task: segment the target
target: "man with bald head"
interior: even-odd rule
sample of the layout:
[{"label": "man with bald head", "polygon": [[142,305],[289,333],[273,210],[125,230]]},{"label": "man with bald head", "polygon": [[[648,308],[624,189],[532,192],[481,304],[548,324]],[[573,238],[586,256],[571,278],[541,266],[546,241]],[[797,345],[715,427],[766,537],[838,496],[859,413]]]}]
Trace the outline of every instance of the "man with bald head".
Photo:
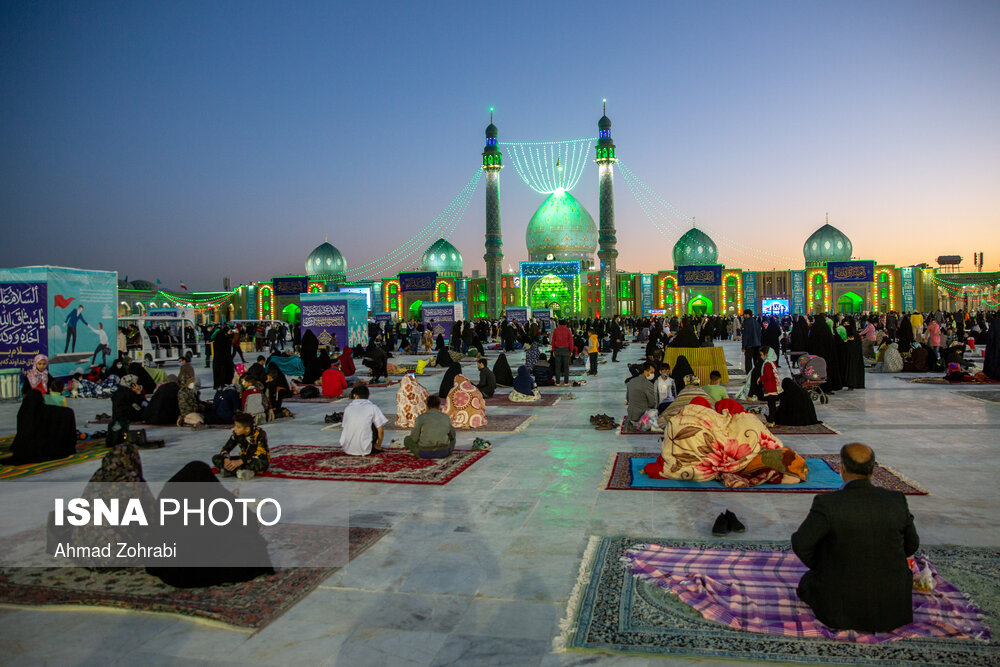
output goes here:
[{"label": "man with bald head", "polygon": [[919,547],[919,539],[904,494],[874,486],[870,479],[875,467],[875,455],[871,448],[859,443],[851,443],[841,449],[843,487],[838,492],[816,495],[808,515],[791,539],[794,552],[809,569],[798,585],[799,598],[809,604],[818,619],[831,628],[871,632],[887,632],[912,622],[912,575],[906,560]]}]

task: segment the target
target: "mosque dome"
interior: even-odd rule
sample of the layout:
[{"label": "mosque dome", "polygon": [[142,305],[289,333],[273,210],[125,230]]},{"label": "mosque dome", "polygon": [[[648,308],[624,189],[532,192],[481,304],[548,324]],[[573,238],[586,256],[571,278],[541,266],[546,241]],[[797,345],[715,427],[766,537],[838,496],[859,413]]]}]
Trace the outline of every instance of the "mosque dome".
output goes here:
[{"label": "mosque dome", "polygon": [[435,271],[440,274],[461,276],[463,269],[463,259],[459,250],[452,244],[444,238],[440,238],[431,245],[422,256],[422,271]]},{"label": "mosque dome", "polygon": [[598,229],[592,217],[582,204],[567,191],[558,190],[548,196],[531,218],[526,233],[526,243],[530,261],[546,261],[552,254],[552,259],[558,261],[582,260],[586,268],[591,268],[598,243]]},{"label": "mosque dome", "polygon": [[324,242],[310,253],[305,264],[306,274],[310,276],[335,275],[341,275],[345,274],[347,270],[347,266],[345,258],[337,248],[327,242]]},{"label": "mosque dome", "polygon": [[682,235],[674,246],[672,251],[674,267],[693,265],[713,265],[718,264],[718,251],[715,243],[706,233],[697,228],[692,228]]},{"label": "mosque dome", "polygon": [[803,248],[804,258],[807,265],[811,265],[828,262],[847,261],[851,259],[853,248],[852,243],[848,237],[839,230],[828,223],[826,223],[812,234],[806,241]]},{"label": "mosque dome", "polygon": [[612,124],[609,118],[605,115],[599,119],[598,124],[599,129],[604,130],[610,130]]},{"label": "mosque dome", "polygon": [[157,291],[156,285],[152,281],[144,280],[134,280],[130,282],[131,288],[136,290],[149,291]]}]

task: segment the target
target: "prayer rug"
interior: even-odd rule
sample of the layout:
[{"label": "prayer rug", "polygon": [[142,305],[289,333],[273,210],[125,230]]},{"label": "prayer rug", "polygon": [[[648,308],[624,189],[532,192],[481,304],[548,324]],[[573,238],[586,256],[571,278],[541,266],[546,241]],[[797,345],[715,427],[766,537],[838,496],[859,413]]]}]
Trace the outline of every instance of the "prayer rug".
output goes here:
[{"label": "prayer rug", "polygon": [[899,379],[911,383],[946,385],[973,385],[1000,384],[1000,381],[994,380],[984,380],[965,382],[950,382],[942,377],[923,377],[909,378],[894,376],[894,379]]},{"label": "prayer rug", "polygon": [[[187,425],[179,426],[176,424],[149,424],[137,422],[130,422],[130,428],[169,428],[195,430],[193,426]],[[205,424],[199,427],[201,429],[226,429],[231,430],[234,426],[231,424]],[[111,419],[103,419],[101,420],[93,420],[87,421],[87,425],[110,425]]]},{"label": "prayer rug", "polygon": [[[535,402],[523,403],[518,403],[510,401],[508,392],[503,394],[496,394],[489,398],[485,399],[486,406],[501,407],[534,407],[551,406],[560,402],[561,397],[553,394],[542,394],[540,400]],[[493,419],[489,415],[487,419]]]},{"label": "prayer rug", "polygon": [[[77,453],[65,458],[16,466],[12,465],[4,465],[4,461],[9,457],[9,443],[5,443],[5,448],[0,456],[0,481],[15,479],[34,475],[83,462],[102,458],[108,451],[105,445],[105,438],[79,441],[76,446]],[[13,442],[13,436],[10,436],[10,441]]]},{"label": "prayer rug", "polygon": [[[340,568],[334,567],[299,567],[279,570],[275,574],[262,576],[248,582],[204,588],[178,589],[168,585],[139,568],[123,568],[111,570],[90,569],[79,567],[53,567],[49,568],[0,568],[0,604],[67,607],[78,610],[83,607],[105,607],[176,615],[204,620],[239,629],[259,630],[286,612]],[[352,560],[390,531],[384,528],[351,526],[348,531],[349,556]],[[279,525],[281,538],[298,549],[308,549],[317,526]],[[270,542],[274,539],[273,534],[266,536]]]},{"label": "prayer rug", "polygon": [[[862,634],[832,631],[814,620],[808,607],[798,601],[793,588],[803,570],[786,542],[653,539],[641,541],[633,537],[591,538],[555,646],[556,650],[597,651],[649,656],[680,656],[703,659],[823,664],[855,664],[916,667],[944,664],[966,666],[996,664],[998,649],[988,628],[1000,620],[1000,549],[993,547],[925,546],[920,550],[936,571],[936,590],[929,595],[914,592],[915,619],[925,623],[908,625],[892,634]],[[667,578],[662,567],[705,575]],[[748,594],[753,599],[737,603],[730,595]],[[978,607],[965,596],[972,595]]]},{"label": "prayer rug", "polygon": [[[807,480],[796,484],[764,484],[753,487],[737,488],[727,488],[718,480],[700,482],[679,480],[669,480],[652,478],[642,473],[643,467],[657,459],[657,454],[645,452],[619,452],[611,455],[603,488],[610,490],[714,491],[725,492],[810,493],[826,493],[838,490],[843,484],[840,474],[839,455],[804,455],[809,467]],[[877,464],[871,480],[874,485],[901,492],[907,495],[928,495],[928,492],[887,467]]]},{"label": "prayer rug", "polygon": [[[457,429],[461,432],[486,433],[517,433],[522,431],[532,422],[537,419],[537,415],[503,414],[504,415],[491,414],[487,415],[488,423],[482,427],[463,429]],[[386,431],[403,431],[408,433],[412,428],[395,426],[396,413],[384,413],[389,422],[384,427]],[[332,424],[323,428],[323,430],[337,430],[341,429],[341,424]]]},{"label": "prayer rug", "polygon": [[422,459],[407,451],[387,451],[379,455],[361,457],[346,455],[340,447],[281,445],[271,448],[271,461],[269,469],[261,476],[318,480],[444,485],[488,453],[489,450],[454,450],[451,455],[442,459]]},{"label": "prayer rug", "polygon": [[995,403],[1000,403],[1000,391],[963,391],[957,392],[958,395]]}]

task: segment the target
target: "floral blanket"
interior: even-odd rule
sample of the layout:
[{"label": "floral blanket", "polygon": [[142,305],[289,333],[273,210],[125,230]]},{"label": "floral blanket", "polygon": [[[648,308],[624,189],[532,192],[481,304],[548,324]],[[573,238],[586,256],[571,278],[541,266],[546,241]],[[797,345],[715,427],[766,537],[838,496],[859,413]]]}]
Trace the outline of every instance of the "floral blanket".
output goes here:
[{"label": "floral blanket", "polygon": [[[796,482],[807,478],[807,468],[805,461],[791,450],[785,449],[756,416],[745,412],[720,414],[711,408],[696,404],[689,404],[668,420],[665,426],[660,458],[644,467],[643,473],[655,478],[694,481],[709,481],[717,478],[727,484],[750,486],[767,481]],[[769,450],[780,450],[780,455],[761,455]],[[779,471],[778,477],[769,472],[763,476],[764,469]]]},{"label": "floral blanket", "polygon": [[402,378],[396,397],[397,403],[397,414],[394,426],[401,428],[412,428],[418,416],[427,410],[427,400],[430,393],[414,378],[407,375]]},{"label": "floral blanket", "polygon": [[475,428],[487,425],[485,401],[481,393],[466,376],[459,374],[455,378],[454,385],[441,408],[451,418],[452,424],[456,429]]}]

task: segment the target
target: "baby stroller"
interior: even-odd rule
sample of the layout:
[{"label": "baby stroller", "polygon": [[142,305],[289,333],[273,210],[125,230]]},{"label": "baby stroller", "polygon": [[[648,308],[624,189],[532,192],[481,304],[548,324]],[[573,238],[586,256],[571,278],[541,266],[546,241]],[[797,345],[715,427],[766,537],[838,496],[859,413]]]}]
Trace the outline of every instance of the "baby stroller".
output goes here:
[{"label": "baby stroller", "polygon": [[813,401],[818,401],[823,404],[828,404],[829,398],[821,387],[827,380],[827,372],[826,361],[821,357],[813,355],[803,354],[798,359],[799,375],[792,376],[798,384],[807,391]]}]

